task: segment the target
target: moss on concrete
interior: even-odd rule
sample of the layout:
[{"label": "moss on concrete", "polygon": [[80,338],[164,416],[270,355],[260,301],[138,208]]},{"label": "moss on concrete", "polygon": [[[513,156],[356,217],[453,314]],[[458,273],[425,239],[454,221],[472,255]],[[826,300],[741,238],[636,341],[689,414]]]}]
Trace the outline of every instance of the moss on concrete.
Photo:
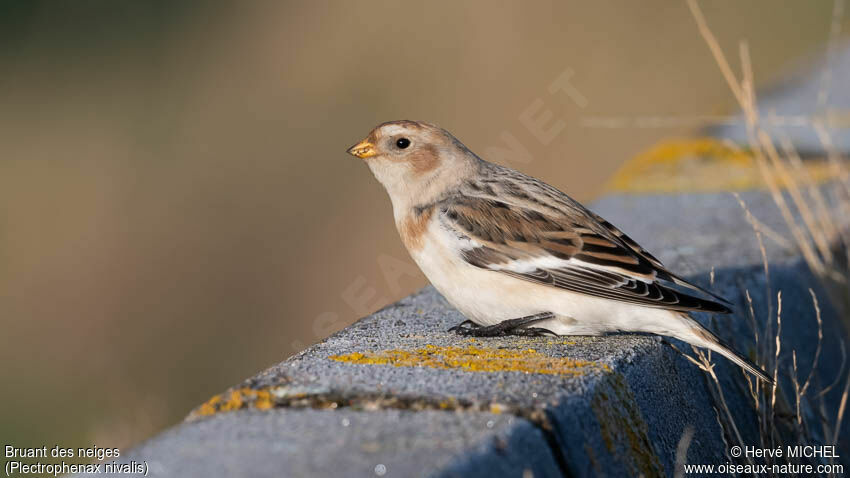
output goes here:
[{"label": "moss on concrete", "polygon": [[605,385],[601,384],[591,401],[591,406],[600,427],[600,433],[606,448],[613,458],[623,463],[629,470],[631,476],[658,477],[666,476],[662,465],[653,447],[648,434],[648,427],[642,416],[631,389],[619,373],[612,373],[607,376]]}]

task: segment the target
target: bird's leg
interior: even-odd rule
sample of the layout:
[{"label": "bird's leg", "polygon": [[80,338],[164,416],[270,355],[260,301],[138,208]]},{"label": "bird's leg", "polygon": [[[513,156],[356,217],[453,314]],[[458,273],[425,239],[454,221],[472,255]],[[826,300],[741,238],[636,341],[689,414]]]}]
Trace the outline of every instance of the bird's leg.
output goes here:
[{"label": "bird's leg", "polygon": [[524,326],[549,319],[554,318],[554,314],[550,312],[545,312],[528,316],[506,320],[494,325],[477,327],[463,327],[464,324],[471,321],[466,321],[450,329],[458,335],[476,337],[489,337],[513,335],[526,336],[535,336],[544,334],[545,329],[535,328],[524,328]]}]

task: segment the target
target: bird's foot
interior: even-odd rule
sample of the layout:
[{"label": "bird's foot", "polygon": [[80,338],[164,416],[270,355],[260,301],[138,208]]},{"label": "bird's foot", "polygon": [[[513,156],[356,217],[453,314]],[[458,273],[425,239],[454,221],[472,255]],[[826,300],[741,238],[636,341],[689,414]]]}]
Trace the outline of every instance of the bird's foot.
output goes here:
[{"label": "bird's foot", "polygon": [[[516,336],[536,336],[547,335],[552,333],[545,329],[525,326],[545,320],[554,318],[554,314],[547,312],[506,320],[494,325],[486,326],[476,326],[468,320],[448,330],[461,336],[470,337],[491,337],[515,335]],[[466,328],[466,323],[474,325]]]},{"label": "bird's foot", "polygon": [[[465,320],[459,324],[448,329],[447,332],[455,332],[459,335],[463,335],[459,330],[466,330],[474,328],[481,327],[470,320]],[[468,325],[470,327],[464,327]]]},{"label": "bird's foot", "polygon": [[510,335],[528,337],[532,337],[551,336],[555,335],[550,330],[542,328],[532,327],[526,328],[517,328],[510,331],[505,334]]}]

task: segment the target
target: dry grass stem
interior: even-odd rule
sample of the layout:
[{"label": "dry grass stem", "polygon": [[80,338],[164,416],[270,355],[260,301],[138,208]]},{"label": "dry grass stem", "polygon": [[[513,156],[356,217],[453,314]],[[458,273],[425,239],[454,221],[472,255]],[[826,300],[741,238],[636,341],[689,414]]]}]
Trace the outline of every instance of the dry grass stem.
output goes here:
[{"label": "dry grass stem", "polygon": [[[772,316],[772,291],[768,258],[760,227],[746,204],[738,193],[732,193],[745,213],[745,217],[752,227],[756,237],[762,260],[763,269],[765,275],[766,301],[768,309],[767,314],[768,318]],[[771,323],[768,319],[767,326],[766,336],[771,335]],[[767,356],[766,351],[761,351],[761,356]]]},{"label": "dry grass stem", "polygon": [[694,430],[692,426],[687,426],[684,430],[677,446],[674,476],[676,478],[683,478],[685,473],[684,465],[687,463],[687,453],[694,435]]},{"label": "dry grass stem", "polygon": [[802,399],[801,388],[798,379],[798,372],[796,350],[792,350],[792,373],[791,375],[792,383],[795,392],[796,418],[799,426],[802,422],[801,407],[801,403]]},{"label": "dry grass stem", "polygon": [[840,339],[839,344],[842,358],[840,368],[839,366],[839,371],[836,375],[835,379],[826,387],[821,390],[815,397],[821,397],[827,393],[840,383],[846,364],[847,355],[846,352],[845,343],[843,339]]},{"label": "dry grass stem", "polygon": [[[841,367],[833,383],[817,391],[820,385],[817,374],[823,348],[823,321],[819,301],[813,290],[809,288],[818,329],[816,346],[811,367],[804,381],[800,382],[797,351],[791,350],[791,365],[781,365],[782,339],[782,290],[776,293],[775,335],[773,332],[773,294],[768,261],[763,236],[767,236],[784,247],[795,246],[812,272],[819,278],[847,284],[846,267],[850,261],[850,230],[837,219],[850,216],[850,179],[840,154],[832,143],[826,124],[832,125],[832,112],[826,111],[831,80],[831,64],[824,72],[818,94],[818,110],[814,115],[798,118],[798,126],[812,126],[827,154],[836,193],[831,205],[823,189],[810,175],[791,140],[782,133],[776,142],[764,128],[764,124],[778,125],[787,118],[769,114],[764,123],[758,112],[749,44],[745,41],[738,43],[742,79],[737,79],[717,40],[711,31],[696,0],[686,0],[698,29],[744,115],[750,155],[762,176],[768,192],[793,238],[793,244],[755,218],[739,194],[735,196],[756,236],[764,267],[767,311],[761,332],[749,291],[739,283],[747,302],[750,326],[753,330],[756,354],[754,361],[772,374],[775,383],[770,387],[747,376],[745,394],[749,393],[757,417],[762,446],[775,446],[788,438],[806,446],[813,442],[807,417],[818,416],[824,433],[819,440],[825,444],[837,443],[850,392],[850,375],[846,380],[838,409],[832,421],[823,396],[844,379],[847,356],[844,342],[840,337]],[[711,390],[724,413],[721,422],[724,431],[742,445],[739,430],[729,410],[709,355],[695,349],[696,357],[687,357],[704,371],[714,385]],[[843,0],[835,0],[830,35],[830,58],[835,47],[843,13]],[[789,376],[794,394],[794,403],[790,404],[779,385],[780,370]],[[846,262],[837,260],[835,244],[845,244]]]},{"label": "dry grass stem", "polygon": [[688,5],[693,16],[697,24],[698,30],[708,45],[715,60],[734,95],[739,103],[743,103],[743,93],[737,82],[730,66],[724,56],[718,42],[709,28],[702,12],[695,0],[687,0]]},{"label": "dry grass stem", "polygon": [[[840,236],[838,229],[835,224],[826,199],[818,185],[803,165],[802,160],[793,144],[787,134],[782,134],[780,138],[780,144],[786,157],[793,168],[798,178],[801,178],[806,185],[808,193],[817,211],[817,226],[813,228],[809,227],[814,231],[820,231],[823,233],[818,235],[825,238],[828,244],[827,245]],[[818,249],[822,249],[821,244]],[[827,248],[831,253],[831,248]]]},{"label": "dry grass stem", "polygon": [[[724,393],[714,369],[714,365],[706,354],[702,350],[692,347],[693,351],[697,356],[701,364],[700,367],[711,378],[714,385],[713,389],[716,393],[721,409],[724,413],[728,429],[732,429],[736,443],[743,443],[743,441],[737,425],[727,404]],[[750,457],[746,457],[748,462],[752,464]]]},{"label": "dry grass stem", "polygon": [[[809,237],[797,223],[791,210],[788,206],[782,193],[775,181],[768,181],[768,186],[772,196],[797,243],[805,259],[814,272],[822,276],[825,271],[822,260],[813,250]],[[764,130],[758,130],[756,134],[761,145],[773,165],[772,172],[765,164],[761,166],[765,175],[773,176],[773,170],[787,182],[789,192],[796,191],[796,195],[792,193],[792,199],[799,198],[802,202],[802,198],[796,185],[792,186],[793,180],[787,172],[769,135]],[[813,223],[814,219],[807,206],[805,211],[809,212],[809,221]],[[804,215],[801,209],[801,216]],[[756,155],[761,157],[761,153]]]},{"label": "dry grass stem", "polygon": [[848,376],[845,385],[841,398],[835,426],[832,438],[832,443],[838,443],[838,437],[846,408],[848,393],[850,393],[850,376]]},{"label": "dry grass stem", "polygon": [[805,395],[811,383],[814,373],[817,368],[818,363],[822,348],[823,331],[821,313],[820,307],[816,295],[810,287],[809,292],[812,298],[813,306],[815,310],[818,329],[818,339],[811,369],[801,389],[801,395]]},{"label": "dry grass stem", "polygon": [[771,413],[771,418],[769,422],[771,426],[771,440],[773,440],[776,433],[776,409],[777,390],[779,382],[778,378],[779,358],[781,350],[781,329],[782,293],[780,290],[777,294],[777,308],[776,321],[777,329],[775,337],[775,352],[773,366],[773,372],[772,377],[774,382],[772,387],[770,407]]}]

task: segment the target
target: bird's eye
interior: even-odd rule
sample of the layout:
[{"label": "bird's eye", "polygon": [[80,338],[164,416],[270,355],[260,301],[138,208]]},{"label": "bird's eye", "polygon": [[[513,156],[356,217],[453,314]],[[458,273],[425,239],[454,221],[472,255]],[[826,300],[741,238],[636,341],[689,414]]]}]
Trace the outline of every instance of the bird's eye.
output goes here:
[{"label": "bird's eye", "polygon": [[399,138],[396,142],[396,146],[401,149],[406,149],[410,144],[410,140],[406,138]]}]

